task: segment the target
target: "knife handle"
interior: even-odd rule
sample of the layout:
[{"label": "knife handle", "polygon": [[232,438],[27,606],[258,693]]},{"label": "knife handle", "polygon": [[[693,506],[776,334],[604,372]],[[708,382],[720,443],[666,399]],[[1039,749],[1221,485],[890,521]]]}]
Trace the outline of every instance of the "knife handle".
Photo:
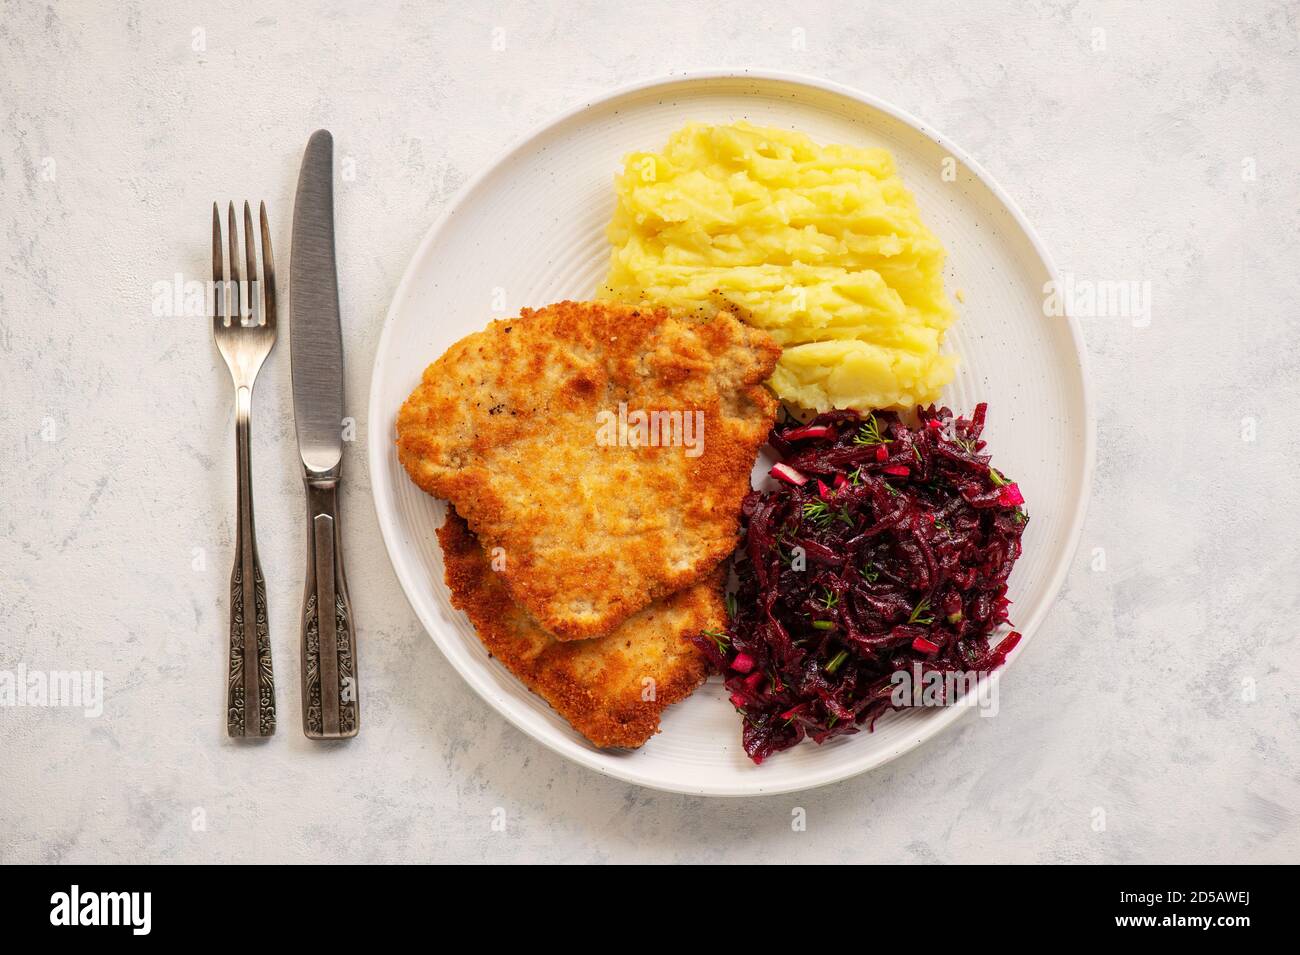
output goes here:
[{"label": "knife handle", "polygon": [[[338,518],[338,477],[310,477],[305,481],[308,510],[307,533],[307,565],[302,628],[302,686],[304,734],[310,739],[344,739],[357,735],[359,719],[355,632],[343,568],[341,537]],[[321,608],[332,608],[332,612],[321,613]]]}]

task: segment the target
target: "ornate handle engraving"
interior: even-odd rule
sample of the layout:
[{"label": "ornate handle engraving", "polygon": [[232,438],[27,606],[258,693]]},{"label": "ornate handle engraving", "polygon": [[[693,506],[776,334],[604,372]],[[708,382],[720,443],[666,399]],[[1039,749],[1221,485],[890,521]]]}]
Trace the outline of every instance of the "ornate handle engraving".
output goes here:
[{"label": "ornate handle engraving", "polygon": [[230,645],[228,679],[227,727],[229,735],[236,737],[265,737],[274,734],[276,722],[274,685],[269,637],[265,583],[257,556],[254,525],[250,456],[250,427],[251,389],[241,387],[237,390],[236,413],[237,505],[236,551],[231,583]]},{"label": "ornate handle engraving", "polygon": [[[335,739],[355,736],[359,727],[355,634],[343,570],[337,514],[337,480],[307,482],[308,514],[308,555],[303,617],[302,664],[304,733],[312,739]],[[333,613],[321,613],[322,607],[333,607]]]},{"label": "ornate handle engraving", "polygon": [[[265,584],[258,562],[254,559],[254,591],[255,613],[251,622],[245,619],[241,561],[236,561],[231,580],[231,619],[228,685],[228,733],[233,737],[273,735],[276,723],[274,683],[267,617]],[[248,671],[245,652],[246,625],[252,623],[257,649],[255,670],[257,682],[256,716],[250,720],[247,705],[250,701],[245,692]],[[250,724],[253,732],[245,732]]]}]

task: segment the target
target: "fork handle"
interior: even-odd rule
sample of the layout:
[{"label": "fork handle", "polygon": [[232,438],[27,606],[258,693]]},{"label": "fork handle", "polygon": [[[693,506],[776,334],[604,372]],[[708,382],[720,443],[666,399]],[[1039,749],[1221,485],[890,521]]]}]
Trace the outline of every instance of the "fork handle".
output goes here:
[{"label": "fork handle", "polygon": [[355,632],[343,568],[342,544],[338,518],[338,475],[324,477],[312,475],[305,479],[308,513],[307,534],[308,552],[302,630],[303,723],[305,736],[312,739],[340,739],[356,736],[359,722]]},{"label": "fork handle", "polygon": [[265,583],[257,554],[252,495],[250,422],[252,388],[240,387],[236,391],[236,435],[237,503],[236,550],[231,579],[230,647],[229,652],[227,728],[231,737],[267,737],[274,733],[276,721],[274,687],[268,624]]}]

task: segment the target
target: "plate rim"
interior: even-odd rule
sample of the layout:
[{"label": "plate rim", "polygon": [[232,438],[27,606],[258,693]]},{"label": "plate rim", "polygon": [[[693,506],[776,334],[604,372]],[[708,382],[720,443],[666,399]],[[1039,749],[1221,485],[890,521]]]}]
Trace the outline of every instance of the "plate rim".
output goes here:
[{"label": "plate rim", "polygon": [[[508,144],[461,186],[430,226],[412,254],[391,299],[374,353],[367,406],[367,462],[370,472],[371,500],[386,552],[407,604],[433,643],[465,682],[489,705],[526,736],[568,760],[609,777],[659,791],[703,796],[740,797],[802,792],[849,779],[887,763],[944,732],[970,707],[950,707],[929,717],[917,732],[848,765],[806,773],[806,779],[764,787],[757,778],[753,784],[672,784],[639,772],[632,765],[612,767],[601,758],[604,754],[576,747],[570,748],[536,734],[518,719],[477,667],[464,666],[444,649],[433,628],[415,605],[411,593],[417,582],[395,552],[399,539],[394,506],[384,474],[394,446],[391,420],[376,427],[385,414],[380,405],[380,360],[387,354],[398,308],[406,303],[418,264],[424,260],[429,247],[479,185],[504,164],[554,128],[583,113],[622,97],[656,88],[726,80],[752,80],[801,86],[846,98],[889,115],[936,143],[979,179],[1009,213],[1028,240],[1055,285],[1060,286],[1060,274],[1051,253],[1020,208],[995,179],[955,143],[921,119],[887,101],[841,83],[791,71],[736,69],[699,69],[668,72],[625,84],[581,102],[542,121]],[[1063,316],[1078,360],[1085,421],[1081,494],[1070,517],[1064,555],[1047,582],[1045,600],[1036,615],[1017,627],[1023,638],[992,678],[996,683],[1019,657],[1058,598],[1078,550],[1093,486],[1096,436],[1095,408],[1086,345],[1077,318],[1067,310]]]}]

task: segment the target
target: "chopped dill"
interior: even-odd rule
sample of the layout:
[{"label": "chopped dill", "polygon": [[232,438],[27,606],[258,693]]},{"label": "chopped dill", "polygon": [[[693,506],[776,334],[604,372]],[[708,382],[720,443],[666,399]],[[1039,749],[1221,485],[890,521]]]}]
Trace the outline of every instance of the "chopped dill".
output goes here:
[{"label": "chopped dill", "polygon": [[869,414],[866,420],[853,440],[856,445],[866,446],[879,445],[885,443],[886,438],[882,436],[878,423],[873,414]]},{"label": "chopped dill", "polygon": [[804,502],[802,508],[803,516],[818,527],[824,528],[831,522],[832,515],[829,505],[823,500],[810,500]]},{"label": "chopped dill", "polygon": [[930,608],[930,602],[928,598],[923,598],[916,606],[911,613],[908,620],[908,624],[916,624],[929,625],[933,624],[934,619],[933,614],[926,613]]},{"label": "chopped dill", "polygon": [[713,642],[720,653],[725,654],[729,646],[729,637],[725,632],[712,629],[706,629],[701,631],[701,635],[707,638]]}]

